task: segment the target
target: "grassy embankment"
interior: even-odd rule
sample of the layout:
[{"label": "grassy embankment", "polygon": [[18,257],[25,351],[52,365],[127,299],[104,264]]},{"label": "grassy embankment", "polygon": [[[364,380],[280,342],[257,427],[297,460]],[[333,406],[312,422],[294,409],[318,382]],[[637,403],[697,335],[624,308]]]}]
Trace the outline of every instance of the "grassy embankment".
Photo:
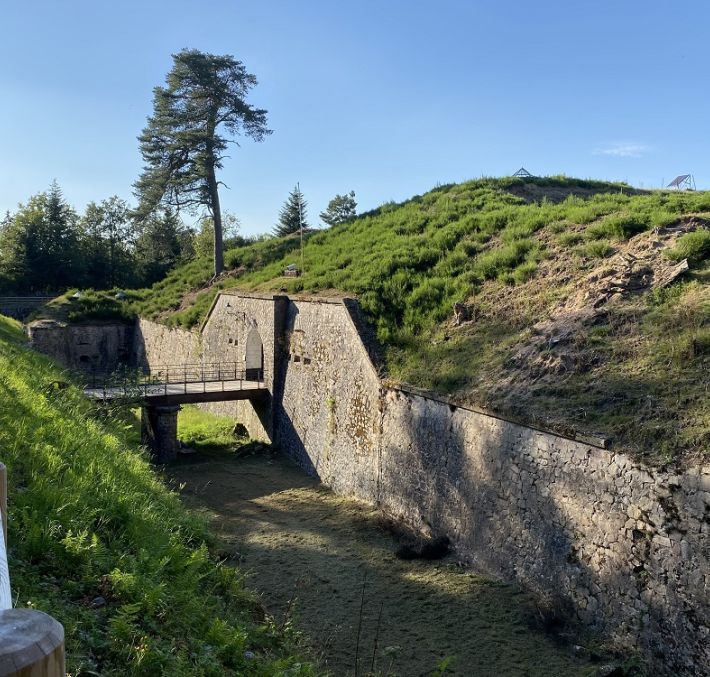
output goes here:
[{"label": "grassy embankment", "polygon": [[0,459],[8,466],[10,506],[9,555],[12,586],[17,606],[32,606],[51,614],[65,626],[69,674],[136,675],[313,675],[313,669],[292,655],[292,638],[285,637],[264,616],[238,570],[220,563],[209,553],[210,537],[204,522],[185,511],[178,498],[161,483],[137,446],[129,441],[130,432],[118,417],[101,416],[73,386],[62,388],[54,384],[69,377],[48,360],[26,348],[20,326],[0,316]]},{"label": "grassy embankment", "polygon": [[[710,193],[641,192],[622,185],[563,178],[481,180],[441,187],[400,204],[390,203],[337,227],[308,236],[305,247],[306,272],[297,279],[281,277],[287,263],[301,264],[297,238],[271,239],[226,252],[227,274],[210,286],[210,262],[202,258],[174,271],[149,290],[129,292],[129,301],[107,308],[100,295],[87,295],[74,314],[136,313],[177,326],[192,327],[201,322],[217,290],[237,286],[244,289],[316,293],[342,292],[357,295],[385,347],[390,378],[455,396],[460,400],[563,432],[596,432],[612,437],[617,449],[629,451],[655,465],[706,459],[710,445],[710,407],[707,396],[710,353],[710,229]],[[691,273],[666,290],[627,295],[610,304],[592,325],[571,332],[560,345],[556,337],[538,351],[534,373],[515,356],[536,333],[536,324],[555,315],[559,306],[586,284],[589,273],[656,229],[679,224],[695,215],[701,222],[695,232],[684,235],[664,257],[690,260]],[[449,325],[453,301],[467,301],[473,309],[474,321],[454,329]]]}]

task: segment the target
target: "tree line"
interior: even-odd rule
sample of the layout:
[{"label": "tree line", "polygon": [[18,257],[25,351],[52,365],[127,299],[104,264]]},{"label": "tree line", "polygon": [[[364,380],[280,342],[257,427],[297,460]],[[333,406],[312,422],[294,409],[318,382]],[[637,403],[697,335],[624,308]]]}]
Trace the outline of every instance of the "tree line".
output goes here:
[{"label": "tree line", "polygon": [[202,237],[184,226],[175,211],[166,209],[139,221],[135,219],[126,201],[114,196],[99,202],[90,202],[81,215],[67,203],[56,180],[48,190],[32,196],[13,213],[7,212],[0,224],[0,292],[25,294],[57,292],[73,287],[104,289],[116,287],[137,287],[149,285],[162,278],[171,267],[193,257]]},{"label": "tree line", "polygon": [[[82,215],[68,205],[56,180],[47,191],[33,196],[0,222],[0,293],[36,293],[60,291],[73,287],[103,288],[148,286],[162,278],[170,268],[197,255],[212,254],[215,277],[223,271],[225,236],[235,235],[239,221],[221,211],[217,173],[222,167],[228,145],[242,135],[259,142],[272,133],[266,123],[266,110],[248,104],[245,97],[258,82],[234,56],[219,56],[186,49],[173,55],[173,66],[167,76],[165,85],[154,88],[153,112],[138,140],[145,168],[133,187],[138,206],[133,209],[117,195],[88,205]],[[298,184],[285,202],[273,232],[277,237],[308,230],[307,204]],[[355,216],[355,193],[336,195],[319,217],[332,227]],[[185,212],[201,217],[199,234],[184,226],[179,215]]]}]

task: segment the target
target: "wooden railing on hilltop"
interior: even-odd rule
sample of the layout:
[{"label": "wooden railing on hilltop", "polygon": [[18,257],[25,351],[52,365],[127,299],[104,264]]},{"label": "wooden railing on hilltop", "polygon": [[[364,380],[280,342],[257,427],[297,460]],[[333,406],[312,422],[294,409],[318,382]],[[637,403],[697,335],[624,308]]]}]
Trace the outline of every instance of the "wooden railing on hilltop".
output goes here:
[{"label": "wooden railing on hilltop", "polygon": [[0,677],[65,677],[64,632],[61,624],[43,612],[31,609],[12,609],[12,602],[7,551],[7,471],[5,465],[0,462],[0,529],[2,533],[0,540]]}]

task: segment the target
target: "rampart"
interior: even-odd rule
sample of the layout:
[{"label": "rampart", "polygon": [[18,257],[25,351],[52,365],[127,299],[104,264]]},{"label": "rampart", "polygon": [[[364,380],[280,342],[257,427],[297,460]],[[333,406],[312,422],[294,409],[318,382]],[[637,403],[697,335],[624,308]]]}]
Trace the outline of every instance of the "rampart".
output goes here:
[{"label": "rampart", "polygon": [[655,674],[710,674],[710,467],[697,467],[680,474],[650,471],[623,455],[457,405],[434,395],[383,382],[376,348],[352,300],[221,293],[199,333],[168,328],[142,319],[137,325],[132,356],[137,363],[158,364],[185,361],[242,361],[256,332],[263,344],[263,367],[272,401],[255,409],[249,402],[210,405],[242,422],[254,437],[267,437],[338,493],[356,496],[422,531],[450,536],[460,557],[497,576],[521,582],[553,607],[569,612],[587,625],[640,650],[653,662]]}]

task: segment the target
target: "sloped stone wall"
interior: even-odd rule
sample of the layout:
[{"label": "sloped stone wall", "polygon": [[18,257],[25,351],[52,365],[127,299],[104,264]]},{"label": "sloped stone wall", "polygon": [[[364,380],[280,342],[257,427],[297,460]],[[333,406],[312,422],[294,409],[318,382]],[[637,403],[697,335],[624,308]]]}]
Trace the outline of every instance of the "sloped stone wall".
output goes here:
[{"label": "sloped stone wall", "polygon": [[[703,674],[710,669],[709,639],[710,581],[710,468],[697,468],[680,476],[649,472],[625,456],[449,403],[439,397],[387,386],[379,379],[372,346],[365,347],[352,313],[341,300],[296,298],[285,303],[283,334],[274,341],[274,436],[281,449],[336,491],[366,500],[425,532],[450,536],[460,556],[495,575],[520,582],[557,607],[577,617],[584,623],[639,649],[652,659],[657,674]],[[275,313],[273,299],[246,298],[231,296],[231,305],[250,315],[259,304]],[[218,306],[210,320],[217,328]]]},{"label": "sloped stone wall", "polygon": [[679,475],[650,471],[622,455],[453,404],[437,396],[388,385],[379,378],[375,346],[369,336],[363,343],[361,322],[353,308],[336,299],[291,298],[233,293],[220,296],[201,332],[185,332],[141,320],[137,327],[134,359],[152,364],[241,360],[246,332],[257,327],[263,342],[265,377],[273,397],[270,406],[257,411],[248,401],[209,406],[244,423],[253,436],[269,438],[338,493],[356,496],[423,531],[451,537],[459,556],[503,579],[518,581],[584,623],[639,649],[652,661],[654,675],[710,675],[710,467],[697,467]]},{"label": "sloped stone wall", "polygon": [[651,473],[624,456],[403,390],[388,389],[384,397],[380,505],[388,512],[424,530],[450,535],[459,552],[479,567],[510,580],[516,580],[575,615],[586,624],[611,634],[653,657],[659,674],[705,674],[710,666],[710,528],[710,467],[678,475]]}]

